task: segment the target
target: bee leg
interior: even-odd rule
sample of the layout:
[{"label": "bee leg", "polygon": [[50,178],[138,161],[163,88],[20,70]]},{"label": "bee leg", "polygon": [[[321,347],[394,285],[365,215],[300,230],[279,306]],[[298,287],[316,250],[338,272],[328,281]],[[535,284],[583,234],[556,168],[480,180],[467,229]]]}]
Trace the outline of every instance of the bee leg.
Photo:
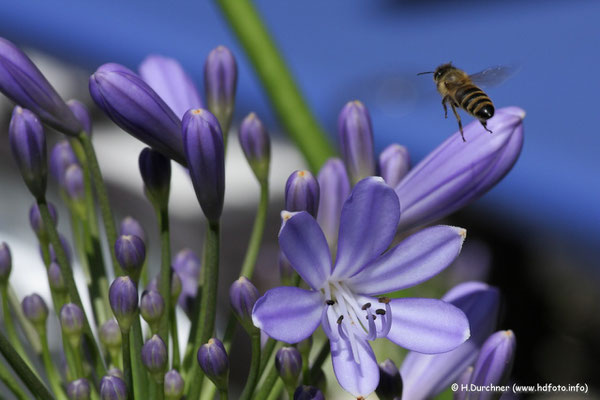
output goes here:
[{"label": "bee leg", "polygon": [[459,128],[463,142],[466,142],[464,135],[462,124],[460,116],[457,111],[456,108],[453,103],[451,103],[451,107],[456,118],[459,126]]},{"label": "bee leg", "polygon": [[487,128],[487,123],[486,121],[482,121],[480,120],[481,123],[486,131],[488,131],[490,134],[493,133],[490,129]]},{"label": "bee leg", "polygon": [[446,102],[449,101],[449,96],[444,96],[442,100],[442,104],[444,109],[445,115],[446,120],[447,118],[447,114],[448,112]]}]

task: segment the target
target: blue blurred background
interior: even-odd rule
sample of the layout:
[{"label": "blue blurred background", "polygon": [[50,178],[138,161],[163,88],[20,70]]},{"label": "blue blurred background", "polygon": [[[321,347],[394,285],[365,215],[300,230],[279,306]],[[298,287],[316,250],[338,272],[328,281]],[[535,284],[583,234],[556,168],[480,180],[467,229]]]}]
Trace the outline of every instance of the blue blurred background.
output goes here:
[{"label": "blue blurred background", "polygon": [[[346,100],[361,99],[371,111],[378,151],[394,141],[407,146],[415,163],[457,128],[452,116],[446,120],[430,76],[416,77],[417,72],[432,70],[439,64],[450,61],[470,74],[494,65],[518,65],[518,72],[502,85],[487,91],[497,107],[516,105],[526,109],[524,151],[512,172],[497,187],[471,207],[465,218],[472,221],[487,238],[506,244],[500,258],[515,275],[496,275],[496,281],[521,292],[535,291],[538,278],[535,267],[522,274],[522,265],[555,266],[559,272],[543,282],[550,287],[543,296],[563,298],[582,292],[598,294],[596,283],[583,292],[580,282],[591,276],[597,279],[600,232],[600,140],[599,81],[595,70],[600,61],[600,1],[448,1],[388,0],[353,2],[342,0],[288,2],[267,0],[255,2],[316,115],[335,141],[336,116]],[[245,55],[213,2],[193,1],[98,1],[55,0],[51,2],[23,0],[3,3],[0,15],[0,34],[21,45],[45,52],[90,71],[106,61],[120,62],[134,69],[147,54],[157,53],[178,58],[200,85],[204,58],[219,43],[229,47],[237,54],[240,70],[236,115],[238,119],[254,110],[272,126],[278,122]],[[586,342],[599,325],[586,319],[596,305],[582,313],[564,306],[565,311],[574,315],[578,341],[576,346],[568,345],[572,333],[562,331],[526,353],[533,357],[552,350],[572,368],[559,377],[566,380],[588,377],[580,370],[589,371],[598,366],[599,341]],[[515,295],[509,307],[529,307],[528,317],[542,319],[544,306],[529,304],[530,296]],[[537,328],[554,330],[558,321],[550,319]],[[584,299],[572,307],[586,308]],[[543,376],[545,366],[532,377]],[[526,240],[530,244],[526,251],[521,247]],[[530,282],[520,288],[520,279]],[[580,359],[572,353],[589,355]],[[472,119],[463,113],[463,122]]]}]

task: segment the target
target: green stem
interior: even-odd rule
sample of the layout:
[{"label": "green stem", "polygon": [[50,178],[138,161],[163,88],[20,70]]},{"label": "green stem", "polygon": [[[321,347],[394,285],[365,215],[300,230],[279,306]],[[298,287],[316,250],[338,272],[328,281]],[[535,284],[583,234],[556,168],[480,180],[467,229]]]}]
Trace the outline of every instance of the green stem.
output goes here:
[{"label": "green stem", "polygon": [[0,329],[0,352],[32,394],[34,394],[39,400],[54,400],[53,396],[42,382],[27,365],[14,349]]},{"label": "green stem", "polygon": [[67,400],[66,395],[61,385],[61,378],[57,373],[56,368],[51,358],[47,339],[47,335],[44,328],[39,329],[40,338],[42,346],[42,358],[43,362],[52,390],[56,396],[58,400]]},{"label": "green stem", "polygon": [[257,328],[251,335],[252,351],[252,355],[250,368],[246,384],[244,389],[240,398],[242,400],[250,400],[254,391],[259,376],[260,362],[261,347],[260,336],[260,332]]},{"label": "green stem", "polygon": [[130,336],[130,329],[126,330],[127,331],[122,330],[122,354],[123,368],[124,380],[126,384],[127,388],[128,398],[134,399],[133,383],[132,370],[131,355]]},{"label": "green stem", "polygon": [[28,400],[29,398],[23,390],[15,380],[10,372],[4,364],[4,363],[0,362],[0,379],[5,385],[14,395],[18,400]]},{"label": "green stem", "polygon": [[252,278],[264,232],[268,208],[269,192],[268,182],[265,179],[260,186],[260,198],[257,213],[254,222],[253,228],[248,246],[241,271],[239,276],[244,276],[250,280]]},{"label": "green stem", "polygon": [[263,349],[261,361],[260,366],[260,371],[261,375],[263,374],[266,368],[270,358],[277,345],[277,341],[271,338],[269,338],[266,343]]},{"label": "green stem", "polygon": [[278,380],[279,376],[277,371],[274,367],[270,369],[269,368],[269,372],[265,378],[260,386],[260,390],[256,393],[253,399],[258,400],[262,400],[267,398],[271,390]]},{"label": "green stem", "polygon": [[4,319],[4,326],[8,335],[10,342],[17,352],[22,359],[26,362],[29,367],[33,369],[33,365],[26,352],[20,340],[14,323],[9,305],[8,288],[9,287],[5,284],[0,285],[0,289],[2,300],[2,308]]},{"label": "green stem", "polygon": [[293,79],[290,72],[256,10],[253,5],[251,0],[218,0],[217,2],[237,37],[246,51],[268,95],[272,105],[276,111],[286,131],[304,155],[312,170],[316,171],[328,158],[332,157],[335,153],[324,132],[310,110]]},{"label": "green stem", "polygon": [[[310,372],[308,376],[308,383],[304,383],[310,385],[315,385],[320,371],[323,364],[326,361],[330,354],[330,344],[328,339],[325,339],[310,369]],[[306,380],[306,377],[303,378]]]},{"label": "green stem", "polygon": [[[280,394],[284,387],[284,382],[280,379],[275,382],[275,383],[272,387],[268,396],[265,400],[275,400],[279,399]],[[293,393],[290,399],[291,400],[293,399]]]},{"label": "green stem", "polygon": [[[294,396],[295,389],[291,388],[287,388],[288,400],[293,400]],[[274,390],[273,392],[275,392]]]},{"label": "green stem", "polygon": [[[220,233],[220,227],[219,222],[209,222],[207,227],[205,241],[203,263],[203,282],[202,297],[200,305],[199,323],[197,333],[194,342],[194,349],[198,349],[203,344],[208,342],[214,331],[216,312],[216,308],[219,261]],[[191,382],[187,388],[188,400],[197,400],[201,391],[204,372],[201,371],[197,362],[192,362],[191,371],[187,378],[187,382]]]},{"label": "green stem", "polygon": [[159,224],[161,243],[161,265],[160,274],[158,282],[159,287],[158,288],[165,304],[165,308],[166,312],[164,312],[159,325],[159,336],[165,340],[165,343],[168,343],[169,333],[169,324],[171,304],[171,265],[169,219],[166,203],[160,210],[157,210],[157,216]]},{"label": "green stem", "polygon": [[228,389],[226,388],[222,390],[219,390],[219,399],[222,400],[228,400]]},{"label": "green stem", "polygon": [[162,382],[157,382],[156,387],[157,385],[156,395],[155,395],[157,400],[164,400],[164,381],[160,381]]},{"label": "green stem", "polygon": [[179,370],[181,361],[180,358],[180,353],[178,336],[177,319],[176,314],[175,305],[170,309],[171,318],[170,325],[171,329],[172,347],[172,369]]},{"label": "green stem", "polygon": [[[133,377],[133,392],[141,399],[148,398],[149,378],[144,367],[142,366],[140,362],[133,362],[131,365],[131,369]],[[135,318],[132,325],[131,330],[132,334],[130,336],[130,352],[132,360],[141,360],[141,352],[143,341],[140,318]]]},{"label": "green stem", "polygon": [[37,199],[38,207],[39,207],[43,222],[49,236],[50,241],[53,246],[57,260],[67,287],[67,291],[72,302],[79,306],[84,314],[84,334],[88,341],[92,352],[92,358],[94,359],[96,371],[99,376],[104,376],[106,372],[101,355],[100,351],[93,335],[89,321],[79,295],[69,263],[59,238],[56,228],[52,222],[48,207],[45,199]]}]

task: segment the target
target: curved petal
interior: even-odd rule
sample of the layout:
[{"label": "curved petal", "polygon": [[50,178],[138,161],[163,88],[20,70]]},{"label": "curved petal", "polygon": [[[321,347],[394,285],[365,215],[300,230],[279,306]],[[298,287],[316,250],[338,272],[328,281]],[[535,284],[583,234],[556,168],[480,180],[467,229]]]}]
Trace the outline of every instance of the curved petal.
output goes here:
[{"label": "curved petal", "polygon": [[347,341],[339,339],[330,341],[332,361],[335,374],[339,383],[342,388],[356,397],[362,396],[366,397],[375,390],[379,382],[379,370],[375,356],[368,342],[356,339],[358,357],[360,364],[355,362],[353,354]]},{"label": "curved petal", "polygon": [[265,332],[274,339],[289,343],[296,343],[305,339],[313,333],[320,324],[324,303],[323,295],[319,292],[309,291],[294,287],[278,287],[268,291],[255,303],[252,314],[252,318],[254,325]]},{"label": "curved petal", "polygon": [[392,327],[387,337],[395,343],[410,350],[428,354],[443,353],[454,349],[467,340],[470,336],[469,323],[464,313],[456,307],[443,301],[434,299],[408,298],[392,300],[390,304],[392,309]]},{"label": "curved petal", "polygon": [[369,177],[361,181],[356,185],[342,208],[338,241],[338,250],[333,275],[338,278],[350,277],[363,268],[370,262],[383,253],[391,243],[395,235],[397,223],[400,217],[400,206],[395,192],[379,177]]},{"label": "curved petal", "polygon": [[456,227],[440,225],[424,229],[412,235],[374,261],[347,281],[355,292],[368,295],[374,295],[392,292],[416,285],[429,279],[440,272],[453,262],[460,252],[466,233],[464,229]]},{"label": "curved petal", "polygon": [[309,284],[313,289],[317,290],[321,288],[331,273],[331,257],[326,239],[315,219],[306,212],[293,213],[295,214],[285,213],[283,224],[279,234],[279,242],[280,248],[292,266],[305,282]]}]

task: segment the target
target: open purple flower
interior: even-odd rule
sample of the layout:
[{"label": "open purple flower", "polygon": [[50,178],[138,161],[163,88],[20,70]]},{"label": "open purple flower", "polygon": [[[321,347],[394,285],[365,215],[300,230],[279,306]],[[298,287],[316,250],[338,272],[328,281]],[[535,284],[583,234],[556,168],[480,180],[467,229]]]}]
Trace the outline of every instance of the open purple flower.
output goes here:
[{"label": "open purple flower", "polygon": [[253,323],[273,338],[290,343],[295,343],[308,338],[321,324],[330,341],[334,370],[341,386],[355,396],[367,395],[376,389],[379,379],[379,369],[369,341],[384,337],[406,348],[425,353],[438,353],[452,350],[469,338],[469,325],[464,313],[457,308],[441,300],[414,298],[391,299],[376,296],[410,287],[429,279],[448,266],[459,254],[465,235],[465,229],[447,226],[436,226],[425,229],[409,237],[386,252],[392,242],[400,215],[400,207],[394,191],[381,178],[371,177],[359,182],[345,202],[341,214],[337,255],[333,264],[328,245],[324,235],[314,218],[305,212],[284,213],[284,222],[279,235],[280,248],[296,271],[309,286],[310,290],[293,287],[279,287],[270,290],[258,300],[253,310]]}]

